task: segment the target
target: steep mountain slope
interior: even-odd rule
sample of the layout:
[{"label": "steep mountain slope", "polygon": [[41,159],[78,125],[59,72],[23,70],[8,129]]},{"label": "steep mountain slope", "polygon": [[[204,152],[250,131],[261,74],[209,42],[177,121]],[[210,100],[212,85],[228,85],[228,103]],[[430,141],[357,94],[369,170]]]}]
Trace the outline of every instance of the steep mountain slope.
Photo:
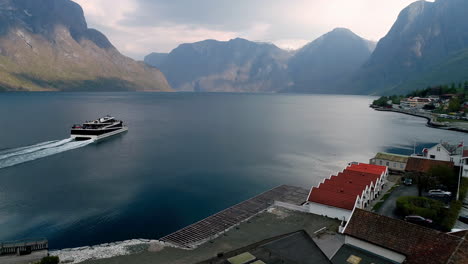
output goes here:
[{"label": "steep mountain slope", "polygon": [[396,22],[386,36],[379,41],[375,51],[359,73],[354,77],[353,82],[355,87],[354,92],[359,93],[399,93],[441,83],[464,81],[467,75],[464,69],[468,69],[468,62],[463,50],[468,49],[468,21],[465,16],[468,9],[468,0],[439,0],[435,2],[418,1],[410,5],[401,12]]},{"label": "steep mountain slope", "polygon": [[167,53],[152,53],[146,56],[145,55],[144,61],[146,64],[154,67],[159,68],[162,66],[169,54]]},{"label": "steep mountain slope", "polygon": [[83,11],[79,5],[69,0],[0,0],[0,90],[16,90],[39,91],[45,90],[72,91],[82,90],[95,91],[136,90],[159,91],[170,91],[171,89],[162,73],[158,70],[121,55],[103,34],[93,29],[88,29],[84,16]]},{"label": "steep mountain slope", "polygon": [[[153,64],[160,66],[161,71],[165,74],[173,88],[180,91],[230,92],[271,92],[278,91],[287,87],[289,80],[287,74],[287,60],[290,56],[289,52],[280,49],[272,44],[251,42],[244,39],[237,38],[226,42],[210,40],[181,45],[169,53],[160,64]],[[147,57],[146,62],[152,64]]]},{"label": "steep mountain slope", "polygon": [[289,62],[288,71],[294,84],[289,91],[293,92],[316,93],[347,93],[348,86],[346,82],[363,64],[370,56],[375,46],[375,44],[360,37],[347,29],[341,28],[337,28],[315,40],[302,48],[293,56]]}]

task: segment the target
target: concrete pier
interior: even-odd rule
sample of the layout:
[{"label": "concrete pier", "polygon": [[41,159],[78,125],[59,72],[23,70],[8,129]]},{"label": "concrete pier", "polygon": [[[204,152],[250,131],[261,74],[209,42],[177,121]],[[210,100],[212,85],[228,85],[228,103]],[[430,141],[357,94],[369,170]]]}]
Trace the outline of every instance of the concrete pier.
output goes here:
[{"label": "concrete pier", "polygon": [[300,205],[306,201],[309,190],[292,186],[282,185],[222,211],[184,228],[174,233],[167,235],[159,240],[180,248],[194,248],[202,243],[214,238],[218,235],[245,221],[273,205],[275,201],[283,202],[295,205]]}]

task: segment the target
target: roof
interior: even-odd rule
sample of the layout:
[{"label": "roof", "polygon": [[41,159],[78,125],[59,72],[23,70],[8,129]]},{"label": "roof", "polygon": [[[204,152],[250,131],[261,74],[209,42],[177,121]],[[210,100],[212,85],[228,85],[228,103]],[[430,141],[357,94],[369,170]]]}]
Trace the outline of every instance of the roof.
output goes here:
[{"label": "roof", "polygon": [[375,156],[375,159],[378,159],[390,161],[394,162],[407,163],[409,156],[403,155],[394,154],[390,153],[380,152]]},{"label": "roof", "polygon": [[352,164],[343,171],[327,179],[317,187],[312,188],[307,201],[349,210],[353,210],[356,203],[357,198],[362,196],[367,187],[373,187],[377,181],[387,169],[387,167],[367,164]]},{"label": "roof", "polygon": [[424,158],[410,157],[408,160],[405,170],[409,172],[414,172],[427,173],[432,167],[437,166],[447,166],[453,168],[454,164],[453,162],[443,161],[428,159]]},{"label": "roof", "polygon": [[387,167],[378,165],[366,164],[361,163],[359,164],[353,164],[347,167],[346,170],[350,170],[354,171],[371,173],[376,174],[380,176],[382,174],[386,171],[387,171]]},{"label": "roof", "polygon": [[463,150],[463,158],[464,158],[468,157],[468,150]]},{"label": "roof", "polygon": [[266,263],[260,260],[257,260],[257,261],[250,263],[253,264],[264,264]]},{"label": "roof", "polygon": [[[290,233],[283,234],[273,237],[269,237],[261,241],[256,241],[255,243],[238,248],[232,248],[230,252],[225,252],[205,261],[196,263],[205,264],[224,264],[231,260],[230,256],[238,256],[242,252],[247,252],[251,258],[248,259],[255,258],[246,263],[253,264],[273,264],[277,263],[294,264],[302,263],[325,264],[332,264],[325,253],[317,244],[305,230],[301,230]],[[334,233],[333,236],[338,235]]]},{"label": "roof", "polygon": [[244,252],[244,253],[238,255],[234,257],[229,258],[228,261],[229,263],[234,264],[243,264],[248,263],[256,259],[256,257],[252,255],[252,254],[248,252]]},{"label": "roof", "polygon": [[449,234],[399,220],[380,215],[360,209],[356,209],[344,230],[344,234],[348,235],[396,252],[405,255],[407,264],[468,264],[468,259],[466,257],[468,253],[468,232],[463,233]]},{"label": "roof", "polygon": [[333,264],[351,263],[366,264],[394,264],[394,262],[385,258],[369,252],[358,248],[351,245],[345,244],[337,251],[331,260]]},{"label": "roof", "polygon": [[353,210],[358,195],[355,195],[348,193],[332,191],[325,189],[316,188],[314,187],[311,192],[309,196],[308,201],[326,205],[340,208],[348,210]]},{"label": "roof", "polygon": [[459,147],[458,145],[452,145],[447,142],[442,142],[440,145],[444,147],[446,151],[450,153],[451,154],[455,154],[455,153]]},{"label": "roof", "polygon": [[307,232],[301,230],[285,237],[266,243],[260,247],[268,251],[268,255],[272,254],[272,258],[262,258],[261,254],[253,253],[260,260],[262,260],[266,263],[290,263],[303,263],[326,264],[331,264],[331,262],[322,250],[310,236]]}]

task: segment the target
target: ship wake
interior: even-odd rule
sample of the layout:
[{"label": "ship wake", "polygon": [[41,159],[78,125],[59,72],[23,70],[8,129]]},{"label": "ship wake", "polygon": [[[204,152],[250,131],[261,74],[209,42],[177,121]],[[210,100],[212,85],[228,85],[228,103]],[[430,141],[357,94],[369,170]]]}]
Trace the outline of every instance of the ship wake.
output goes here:
[{"label": "ship wake", "polygon": [[1,169],[42,158],[60,153],[71,150],[83,147],[95,141],[92,139],[84,141],[75,141],[71,138],[67,138],[67,139],[51,141],[41,143],[29,146],[9,149],[1,150],[0,153],[0,169]]}]

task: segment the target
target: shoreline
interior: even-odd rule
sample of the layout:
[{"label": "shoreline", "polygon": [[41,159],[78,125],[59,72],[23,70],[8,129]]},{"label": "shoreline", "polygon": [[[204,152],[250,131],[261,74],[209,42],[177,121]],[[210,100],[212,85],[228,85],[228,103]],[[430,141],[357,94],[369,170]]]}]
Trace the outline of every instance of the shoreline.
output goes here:
[{"label": "shoreline", "polygon": [[375,110],[377,111],[398,113],[423,118],[427,120],[427,124],[426,124],[428,127],[440,129],[444,130],[455,131],[464,133],[468,133],[468,129],[466,129],[458,127],[450,126],[450,122],[449,124],[438,122],[434,120],[432,115],[431,114],[427,114],[410,111],[405,110],[401,109],[385,108],[373,106],[371,105],[370,107]]}]

